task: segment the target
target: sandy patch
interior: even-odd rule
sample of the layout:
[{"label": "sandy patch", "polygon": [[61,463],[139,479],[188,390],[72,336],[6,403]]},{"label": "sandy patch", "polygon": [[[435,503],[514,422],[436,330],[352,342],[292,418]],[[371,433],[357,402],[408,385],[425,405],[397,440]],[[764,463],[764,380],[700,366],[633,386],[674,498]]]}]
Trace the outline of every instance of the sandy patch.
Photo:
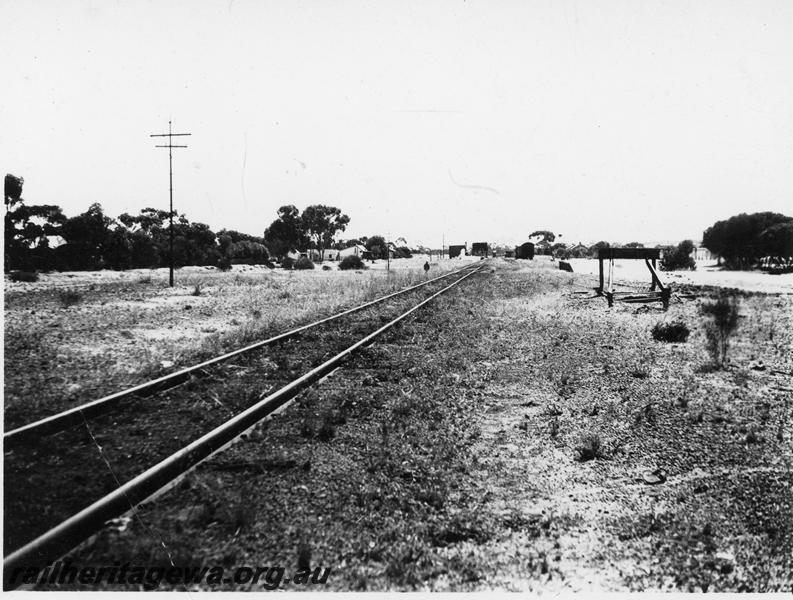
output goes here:
[{"label": "sandy patch", "polygon": [[[793,294],[793,274],[773,275],[758,271],[726,271],[716,267],[715,263],[700,261],[695,271],[660,272],[662,280],[672,285],[681,284],[735,288],[753,292]],[[614,281],[629,285],[639,283],[646,287],[650,285],[650,273],[643,261],[635,260],[614,260]],[[568,261],[576,273],[598,276],[599,261],[595,259],[572,259]],[[604,277],[608,278],[608,264],[604,262]],[[536,257],[536,260],[549,260],[545,257]]]}]

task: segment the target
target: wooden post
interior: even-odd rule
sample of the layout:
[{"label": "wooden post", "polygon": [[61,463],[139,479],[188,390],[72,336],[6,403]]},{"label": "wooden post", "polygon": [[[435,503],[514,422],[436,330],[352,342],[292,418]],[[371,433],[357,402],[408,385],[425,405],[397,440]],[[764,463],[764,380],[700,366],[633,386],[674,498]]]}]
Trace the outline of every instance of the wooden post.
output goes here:
[{"label": "wooden post", "polygon": [[598,295],[602,295],[604,287],[604,280],[603,259],[598,257],[599,265],[599,286],[597,290]]},{"label": "wooden post", "polygon": [[609,261],[609,265],[608,286],[608,292],[613,296],[614,289],[613,276],[614,260],[612,257]]},{"label": "wooden post", "polygon": [[[651,277],[651,286],[650,291],[654,291],[656,288],[656,282],[654,277]],[[651,261],[653,269],[654,271],[656,268],[656,259],[653,258]]]}]

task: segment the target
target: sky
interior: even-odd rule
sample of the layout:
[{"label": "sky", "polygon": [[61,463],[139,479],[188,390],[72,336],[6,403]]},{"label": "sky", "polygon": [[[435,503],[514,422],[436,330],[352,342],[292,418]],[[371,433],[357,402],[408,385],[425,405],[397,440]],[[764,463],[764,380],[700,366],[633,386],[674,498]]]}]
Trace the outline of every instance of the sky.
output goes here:
[{"label": "sky", "polygon": [[793,214],[793,2],[757,0],[588,1],[232,0],[1,0],[0,60],[4,82],[0,113],[0,168],[25,179],[23,196],[28,204],[57,204],[71,217],[98,201],[111,217],[149,207],[168,208],[168,154],[150,134],[167,132],[169,119],[188,148],[174,150],[174,208],[195,221],[261,236],[281,205],[331,204],[352,218],[343,238],[380,234],[430,246],[477,241],[520,243],[535,229],[551,230],[570,243],[701,240],[704,228],[740,212],[772,211]]}]

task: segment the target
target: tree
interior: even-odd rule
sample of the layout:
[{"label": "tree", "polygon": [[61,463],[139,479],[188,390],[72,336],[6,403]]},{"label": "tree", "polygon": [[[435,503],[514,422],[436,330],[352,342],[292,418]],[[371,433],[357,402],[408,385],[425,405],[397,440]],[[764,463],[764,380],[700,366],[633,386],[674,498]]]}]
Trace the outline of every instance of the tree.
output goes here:
[{"label": "tree", "polygon": [[67,243],[64,247],[59,248],[60,253],[66,260],[67,268],[74,269],[93,269],[105,267],[104,256],[109,247],[111,236],[110,226],[114,221],[105,215],[100,204],[94,202],[86,212],[66,220],[61,229],[61,235]]},{"label": "tree", "polygon": [[379,235],[370,236],[366,241],[365,246],[371,253],[373,259],[379,259],[387,256],[387,244],[383,236]]},{"label": "tree", "polygon": [[408,246],[398,246],[395,251],[395,258],[412,258],[412,252]]},{"label": "tree", "polygon": [[609,248],[610,244],[605,241],[599,241],[593,245],[589,248],[589,252],[591,256],[597,257],[598,250],[602,248]]},{"label": "tree", "polygon": [[724,260],[726,267],[732,269],[740,269],[754,266],[765,254],[764,242],[761,237],[764,232],[775,225],[793,222],[793,218],[778,213],[766,212],[748,214],[742,213],[725,220],[717,222],[703,232],[703,245]]},{"label": "tree", "polygon": [[632,242],[625,244],[624,248],[644,248],[644,244],[637,242]]},{"label": "tree", "polygon": [[[165,223],[169,221],[169,212],[148,207],[141,210],[139,215],[133,217],[126,213],[119,216],[118,221],[131,230],[139,229],[151,235],[156,230],[169,227]],[[174,217],[178,216],[175,212]]]},{"label": "tree", "polygon": [[269,265],[270,261],[269,254],[266,247],[263,244],[247,240],[243,240],[231,244],[226,254],[234,264],[250,264]]},{"label": "tree", "polygon": [[232,243],[246,242],[251,242],[261,244],[265,243],[265,238],[247,234],[233,230],[223,229],[217,233],[219,238],[222,236],[228,236]]},{"label": "tree", "polygon": [[553,243],[556,239],[556,235],[550,231],[546,230],[539,230],[535,231],[529,235],[529,238],[538,237],[543,238],[539,241],[544,241],[549,243]]},{"label": "tree", "polygon": [[[119,224],[113,232],[107,258],[109,266],[114,269],[135,268],[153,268],[169,265],[169,246],[161,244],[163,239],[167,240],[169,215],[168,211],[148,207],[141,210],[139,215],[133,216],[126,213],[119,216],[117,220]],[[160,242],[159,247],[155,242],[156,237]]]},{"label": "tree", "polygon": [[301,219],[304,232],[315,245],[320,253],[320,260],[324,259],[324,249],[331,246],[337,233],[345,230],[350,218],[341,212],[339,208],[325,205],[311,205],[304,210]]},{"label": "tree", "polygon": [[264,238],[245,234],[237,231],[224,229],[217,233],[219,245],[219,252],[223,258],[228,259],[229,263],[240,264],[259,264],[270,265],[270,258],[268,250],[264,243]]},{"label": "tree", "polygon": [[26,205],[22,198],[23,178],[8,174],[5,178],[5,203],[6,207],[4,240],[5,252],[5,271],[15,267],[24,269],[41,268],[48,269],[52,267],[52,250],[49,246],[48,236],[59,235],[61,227],[66,220],[60,207],[53,205]]},{"label": "tree", "polygon": [[677,247],[669,246],[663,248],[663,255],[660,262],[661,269],[665,271],[684,270],[692,270],[696,269],[696,264],[692,255],[695,246],[691,240],[683,240]]},{"label": "tree", "polygon": [[6,174],[4,185],[4,193],[6,208],[8,209],[13,208],[14,205],[22,201],[21,195],[24,183],[24,179],[20,177],[17,177],[11,174]]},{"label": "tree", "polygon": [[[136,216],[121,214],[116,222],[104,217],[106,231],[104,237],[99,233],[101,229],[97,215],[93,214],[93,222],[86,217],[87,213],[75,219],[80,229],[75,233],[69,232],[70,251],[68,258],[73,268],[89,268],[108,267],[117,269],[168,266],[170,262],[170,215],[168,211],[146,208]],[[208,225],[201,223],[191,223],[183,213],[174,215],[173,230],[173,246],[174,264],[178,267],[189,265],[215,265],[222,254],[215,235]],[[99,205],[93,205],[89,212],[93,211]],[[93,228],[93,234],[88,233],[87,228]],[[109,229],[114,222],[115,228]]]},{"label": "tree", "polygon": [[789,221],[770,226],[761,233],[760,238],[761,253],[765,256],[788,258],[793,257],[793,221]]},{"label": "tree", "polygon": [[[196,265],[203,266],[217,264],[220,257],[220,251],[216,241],[216,236],[206,223],[192,223],[183,215],[179,215],[178,221],[174,221],[174,261],[177,266]],[[166,228],[156,242],[164,247],[167,243],[168,233]],[[169,256],[162,248],[160,256]]]},{"label": "tree", "polygon": [[553,256],[557,258],[568,258],[569,255],[566,244],[562,243],[556,243],[549,247],[548,252]]},{"label": "tree", "polygon": [[278,216],[264,232],[264,242],[272,255],[282,258],[292,249],[303,249],[308,244],[304,232],[302,219],[297,208],[292,205],[286,205],[278,209]]}]

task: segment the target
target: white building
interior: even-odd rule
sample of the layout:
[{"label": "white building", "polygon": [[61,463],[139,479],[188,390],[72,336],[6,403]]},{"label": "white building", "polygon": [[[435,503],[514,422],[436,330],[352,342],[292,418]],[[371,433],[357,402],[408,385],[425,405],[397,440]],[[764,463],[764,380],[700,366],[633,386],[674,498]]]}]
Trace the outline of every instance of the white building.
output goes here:
[{"label": "white building", "polygon": [[367,252],[366,248],[362,245],[358,244],[336,252],[336,259],[341,260],[348,256],[357,256],[362,258],[364,252]]},{"label": "white building", "polygon": [[709,250],[703,246],[695,246],[692,255],[695,261],[715,261],[719,258]]}]

